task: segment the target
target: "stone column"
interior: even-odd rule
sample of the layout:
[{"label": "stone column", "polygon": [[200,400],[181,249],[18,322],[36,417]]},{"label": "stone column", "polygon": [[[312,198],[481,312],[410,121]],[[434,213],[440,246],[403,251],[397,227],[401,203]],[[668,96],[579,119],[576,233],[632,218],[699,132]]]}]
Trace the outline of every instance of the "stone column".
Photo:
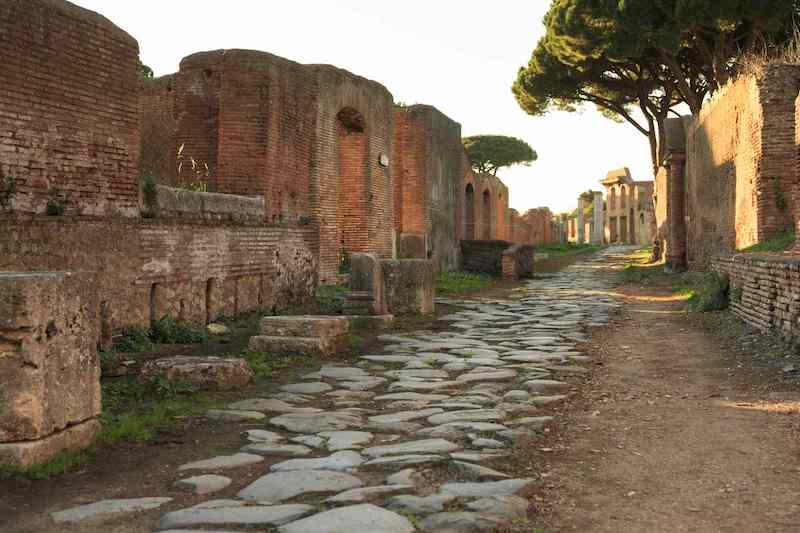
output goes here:
[{"label": "stone column", "polygon": [[585,204],[584,199],[581,195],[578,200],[577,221],[576,219],[577,229],[577,243],[582,244],[586,242],[585,233],[585,217],[584,212]]},{"label": "stone column", "polygon": [[591,244],[596,245],[602,245],[604,240],[605,211],[604,208],[603,196],[602,192],[594,192],[593,197],[594,211],[593,215],[594,225],[593,232],[591,238]]}]

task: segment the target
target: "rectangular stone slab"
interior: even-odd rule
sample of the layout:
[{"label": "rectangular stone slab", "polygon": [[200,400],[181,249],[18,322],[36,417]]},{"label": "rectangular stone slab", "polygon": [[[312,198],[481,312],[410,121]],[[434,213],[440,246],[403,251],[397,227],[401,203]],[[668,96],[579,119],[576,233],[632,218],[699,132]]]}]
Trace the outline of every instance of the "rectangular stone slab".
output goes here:
[{"label": "rectangular stone slab", "polygon": [[346,335],[349,331],[349,322],[347,318],[343,317],[301,316],[270,316],[261,319],[261,334],[265,336],[280,337],[304,337],[308,338],[321,337],[335,337]]}]

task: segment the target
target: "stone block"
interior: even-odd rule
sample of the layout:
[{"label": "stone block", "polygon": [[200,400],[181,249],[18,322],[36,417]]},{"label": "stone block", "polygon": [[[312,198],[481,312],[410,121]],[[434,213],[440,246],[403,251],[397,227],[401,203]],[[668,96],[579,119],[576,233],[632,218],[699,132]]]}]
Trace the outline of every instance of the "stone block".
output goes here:
[{"label": "stone block", "polygon": [[347,299],[346,306],[351,314],[362,314],[379,315],[386,314],[386,306],[384,298],[383,277],[380,261],[376,254],[355,253],[350,256],[351,273],[350,278],[350,284],[352,291]]},{"label": "stone block", "polygon": [[200,387],[224,390],[229,390],[244,387],[252,380],[254,373],[246,361],[238,358],[202,357],[177,356],[148,361],[142,368],[142,374],[146,376],[163,375],[171,382],[186,381]]},{"label": "stone block", "polygon": [[395,316],[423,314],[431,314],[435,311],[434,300],[434,289],[435,267],[431,260],[407,259],[405,260],[385,260],[381,262],[383,273],[385,297],[388,311]]},{"label": "stone block", "polygon": [[517,280],[525,278],[532,278],[534,270],[534,247],[529,245],[515,245],[503,252],[502,261],[503,278],[509,280]]},{"label": "stone block", "polygon": [[[346,335],[322,337],[291,337],[263,336],[250,337],[249,346],[250,351],[279,355],[307,355],[324,357],[338,353],[344,349],[346,342]],[[345,318],[345,323],[349,324]]]},{"label": "stone block", "polygon": [[8,465],[21,469],[29,468],[35,465],[44,463],[60,453],[67,451],[88,448],[102,428],[100,423],[97,419],[92,419],[70,427],[64,430],[37,440],[8,443],[0,443],[0,465]]},{"label": "stone block", "polygon": [[97,347],[99,337],[99,307],[92,273],[0,273],[0,442],[15,443],[38,451],[22,453],[19,457],[46,458],[50,452],[57,453],[59,442],[73,442],[71,437],[63,436],[48,443],[33,443],[71,427],[93,419],[101,412],[100,368]]},{"label": "stone block", "polygon": [[349,332],[349,321],[343,317],[319,316],[271,316],[262,318],[261,323],[261,334],[265,336],[284,337],[335,337],[345,335]]}]

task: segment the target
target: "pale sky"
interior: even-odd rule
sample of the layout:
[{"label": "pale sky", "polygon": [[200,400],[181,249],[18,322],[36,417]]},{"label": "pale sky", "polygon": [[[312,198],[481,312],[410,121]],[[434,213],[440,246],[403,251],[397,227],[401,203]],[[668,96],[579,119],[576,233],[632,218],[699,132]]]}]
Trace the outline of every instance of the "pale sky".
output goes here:
[{"label": "pale sky", "polygon": [[589,107],[582,113],[553,113],[541,118],[529,117],[518,107],[510,89],[519,67],[526,63],[543,30],[542,19],[549,5],[549,0],[407,0],[400,2],[377,0],[137,0],[71,0],[78,5],[101,13],[139,41],[142,61],[160,75],[176,72],[181,58],[195,52],[225,48],[259,49],[302,63],[328,63],[382,83],[393,94],[396,102],[431,104],[461,124],[464,135],[491,134],[513,135],[530,143],[540,156],[535,165],[502,170],[499,175],[510,188],[510,205],[520,211],[544,205],[557,212],[575,209],[578,194],[590,188],[600,190],[599,182],[610,169],[629,166],[636,180],[652,180],[646,138],[628,125],[614,124]]}]

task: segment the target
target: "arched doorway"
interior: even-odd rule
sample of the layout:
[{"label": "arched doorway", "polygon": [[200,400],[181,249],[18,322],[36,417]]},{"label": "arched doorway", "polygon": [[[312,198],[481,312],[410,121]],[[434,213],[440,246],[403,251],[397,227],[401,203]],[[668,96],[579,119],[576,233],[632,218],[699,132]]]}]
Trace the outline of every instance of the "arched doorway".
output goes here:
[{"label": "arched doorway", "polygon": [[475,219],[475,193],[473,185],[471,183],[466,185],[465,196],[465,240],[475,240],[476,236]]},{"label": "arched doorway", "polygon": [[349,254],[355,252],[366,252],[370,250],[369,226],[367,222],[369,207],[367,195],[368,163],[367,158],[368,150],[365,119],[362,114],[350,107],[345,107],[337,115],[336,126],[339,175],[338,230],[341,264],[346,266]]},{"label": "arched doorway", "polygon": [[492,202],[490,190],[485,190],[482,196],[482,204],[481,221],[482,225],[481,232],[481,240],[492,240]]}]

